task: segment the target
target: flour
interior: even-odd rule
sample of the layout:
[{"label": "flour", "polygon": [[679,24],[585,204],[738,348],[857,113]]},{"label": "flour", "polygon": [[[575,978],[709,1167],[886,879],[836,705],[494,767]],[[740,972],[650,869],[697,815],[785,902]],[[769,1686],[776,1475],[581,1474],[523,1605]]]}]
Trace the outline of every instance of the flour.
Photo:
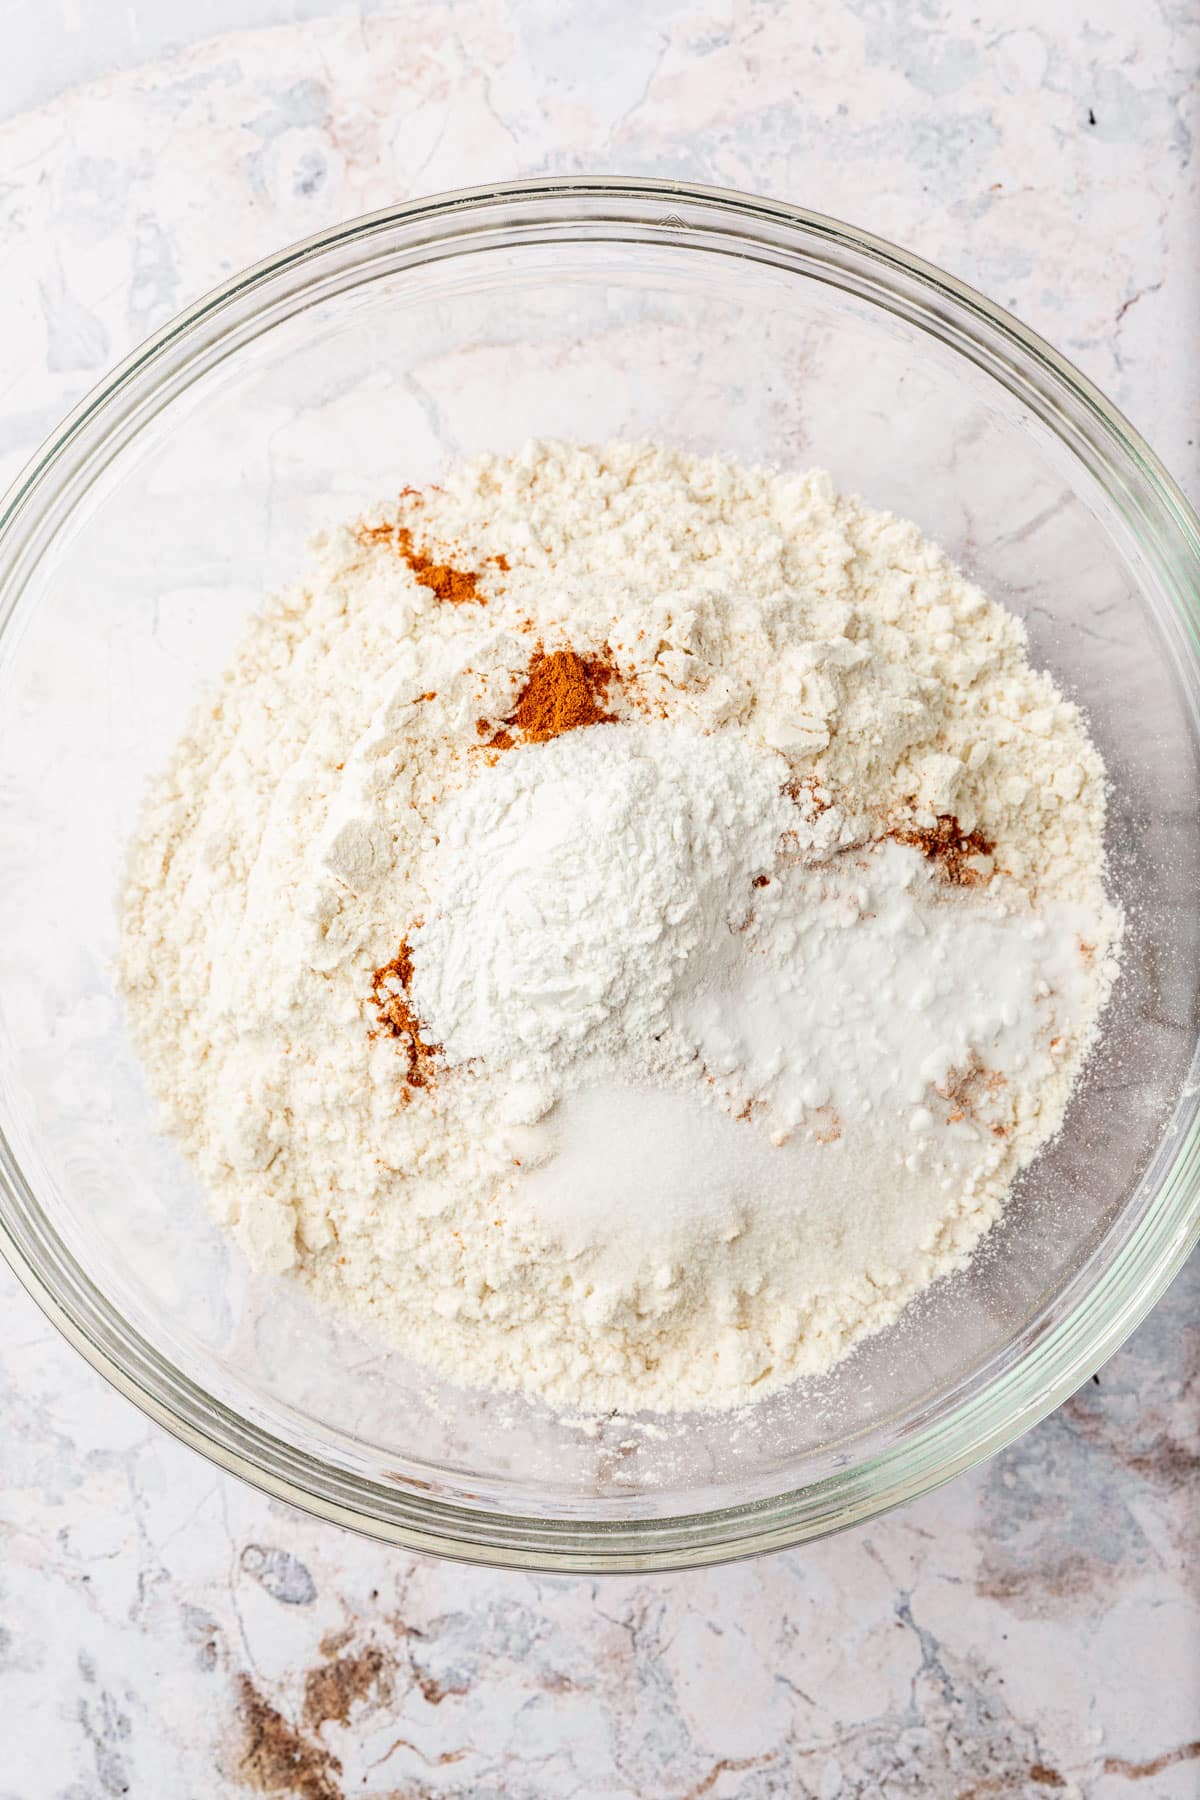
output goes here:
[{"label": "flour", "polygon": [[[1114,975],[1120,923],[1103,887],[1104,772],[1076,709],[1027,661],[1023,626],[960,577],[914,528],[836,494],[824,475],[784,476],[650,446],[533,446],[519,457],[459,464],[433,489],[323,539],[309,584],[270,601],[150,797],[132,858],[123,918],[122,976],[136,1039],[166,1112],[233,1234],[258,1264],[291,1273],[463,1381],[528,1388],[566,1406],[668,1409],[739,1401],[830,1363],[936,1277],[962,1265],[999,1212],[1015,1177],[1059,1127]],[[543,742],[521,741],[519,701],[539,653],[564,646],[613,668],[603,722]],[[427,585],[431,563],[464,570],[452,604]],[[408,1019],[419,1020],[422,1057],[404,1056]]]}]

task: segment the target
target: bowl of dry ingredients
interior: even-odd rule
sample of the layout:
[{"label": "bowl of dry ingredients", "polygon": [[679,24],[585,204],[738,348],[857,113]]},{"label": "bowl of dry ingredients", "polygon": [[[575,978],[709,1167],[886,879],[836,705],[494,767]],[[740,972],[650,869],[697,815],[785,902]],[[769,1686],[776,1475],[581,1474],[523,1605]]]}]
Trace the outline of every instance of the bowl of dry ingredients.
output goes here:
[{"label": "bowl of dry ingredients", "polygon": [[1196,520],[1144,444],[1078,373],[981,297],[886,243],[793,207],[649,181],[545,181],[418,202],[348,224],[241,275],[150,341],[62,426],[9,498],[0,531],[0,1184],[0,1242],[22,1280],[95,1366],[175,1434],[284,1499],[386,1539],[477,1560],[564,1569],[677,1567],[792,1543],[861,1520],[952,1475],[1020,1433],[1090,1375],[1150,1307],[1196,1235],[1200,892]]}]

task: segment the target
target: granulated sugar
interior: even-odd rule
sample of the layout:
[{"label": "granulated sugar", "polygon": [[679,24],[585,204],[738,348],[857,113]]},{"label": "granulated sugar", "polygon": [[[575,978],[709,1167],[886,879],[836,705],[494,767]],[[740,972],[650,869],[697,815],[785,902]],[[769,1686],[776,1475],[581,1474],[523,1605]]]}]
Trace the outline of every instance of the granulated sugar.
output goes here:
[{"label": "granulated sugar", "polygon": [[1113,978],[1121,924],[1103,888],[1104,772],[1077,711],[1027,660],[1023,627],[959,576],[913,527],[837,495],[824,475],[780,475],[649,446],[534,446],[517,458],[482,458],[323,541],[308,585],[270,602],[152,795],[133,854],[123,925],[123,976],[134,1032],[158,1094],[228,1226],[255,1261],[299,1278],[465,1383],[528,1388],[566,1407],[675,1409],[736,1403],[828,1365],[973,1251],[1023,1168],[1059,1127]]}]

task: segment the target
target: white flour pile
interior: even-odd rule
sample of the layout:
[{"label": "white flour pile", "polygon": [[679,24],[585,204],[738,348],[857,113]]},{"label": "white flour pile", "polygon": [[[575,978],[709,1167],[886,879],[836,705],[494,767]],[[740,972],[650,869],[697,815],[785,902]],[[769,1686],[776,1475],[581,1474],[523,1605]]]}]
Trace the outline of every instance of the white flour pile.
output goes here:
[{"label": "white flour pile", "polygon": [[1075,707],[1027,663],[1023,626],[960,577],[912,526],[837,495],[825,475],[780,475],[652,446],[535,444],[517,458],[482,458],[321,542],[310,583],[270,602],[152,794],[134,850],[123,921],[122,974],[137,1042],[175,1130],[247,1255],[370,1317],[411,1352],[465,1383],[525,1387],[567,1407],[672,1409],[736,1403],[832,1363],[937,1276],[961,1266],[999,1212],[1015,1177],[1058,1128],[1114,977],[1121,921],[1103,892],[1104,772]]}]

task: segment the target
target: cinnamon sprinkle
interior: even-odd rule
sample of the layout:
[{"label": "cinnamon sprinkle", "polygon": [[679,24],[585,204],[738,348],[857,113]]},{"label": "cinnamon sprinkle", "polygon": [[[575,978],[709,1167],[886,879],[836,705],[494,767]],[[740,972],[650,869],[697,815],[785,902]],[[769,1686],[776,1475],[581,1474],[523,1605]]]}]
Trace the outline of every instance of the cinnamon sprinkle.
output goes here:
[{"label": "cinnamon sprinkle", "polygon": [[[433,592],[440,601],[455,605],[471,602],[486,605],[486,596],[477,590],[481,577],[478,571],[459,568],[448,562],[440,560],[415,544],[411,528],[396,521],[388,521],[378,525],[359,525],[357,532],[358,540],[365,545],[382,544],[389,546],[406,562],[419,584]],[[507,572],[511,565],[503,553],[485,559],[502,572]],[[419,506],[423,498],[417,489],[404,488],[400,498],[410,498]]]},{"label": "cinnamon sprinkle", "polygon": [[806,1113],[806,1123],[809,1134],[814,1141],[822,1145],[829,1145],[838,1141],[842,1134],[842,1120],[840,1112],[832,1104],[826,1103]]},{"label": "cinnamon sprinkle", "polygon": [[[605,709],[609,685],[620,680],[616,669],[604,656],[585,658],[568,646],[548,653],[539,644],[530,661],[526,681],[518,697],[514,712],[503,721],[503,726],[486,741],[489,748],[504,750],[513,747],[516,731],[525,743],[542,743],[576,729],[615,720],[615,714]],[[477,720],[477,730],[482,737],[488,730],[487,720]]]},{"label": "cinnamon sprinkle", "polygon": [[436,1061],[443,1047],[422,1037],[423,1025],[412,1008],[408,996],[413,970],[411,947],[406,937],[401,943],[395,957],[375,970],[372,979],[372,1003],[376,1006],[379,1029],[399,1042],[406,1059],[405,1085],[411,1089],[430,1087],[433,1082]]},{"label": "cinnamon sprinkle", "polygon": [[954,814],[940,814],[934,827],[897,828],[887,833],[895,842],[918,848],[927,859],[935,864],[938,872],[948,883],[958,886],[984,885],[990,878],[991,871],[976,866],[979,860],[991,857],[996,844],[977,829],[964,834]]},{"label": "cinnamon sprinkle", "polygon": [[781,787],[782,794],[811,813],[813,817],[818,817],[831,808],[831,800],[816,776],[808,775],[803,777],[792,775]]},{"label": "cinnamon sprinkle", "polygon": [[995,1137],[1002,1139],[1008,1137],[1010,1126],[994,1115],[1002,1104],[1000,1098],[1002,1091],[1007,1085],[1007,1078],[1001,1072],[988,1069],[981,1061],[976,1052],[971,1051],[965,1069],[951,1067],[940,1082],[935,1084],[935,1091],[950,1105],[945,1122],[952,1124],[967,1119],[985,1128]]}]

